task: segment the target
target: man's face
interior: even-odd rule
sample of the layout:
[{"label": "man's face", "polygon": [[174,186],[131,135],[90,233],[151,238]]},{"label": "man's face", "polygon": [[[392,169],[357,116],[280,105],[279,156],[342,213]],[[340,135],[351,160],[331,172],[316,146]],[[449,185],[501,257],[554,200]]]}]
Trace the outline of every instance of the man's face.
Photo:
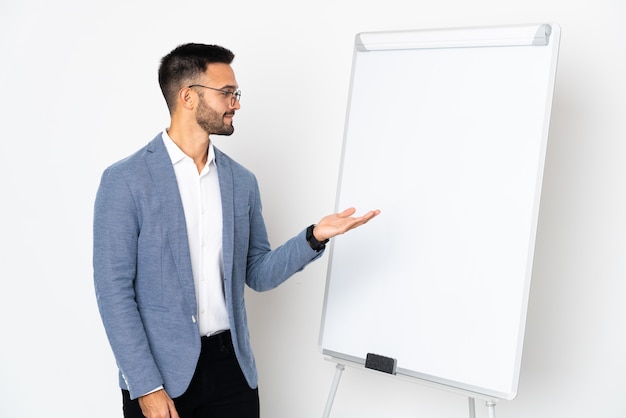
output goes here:
[{"label": "man's face", "polygon": [[240,108],[239,100],[235,99],[234,93],[238,87],[233,70],[229,64],[216,63],[214,64],[209,64],[202,81],[200,85],[205,87],[194,87],[198,92],[200,99],[196,112],[196,120],[199,126],[209,134],[222,135],[230,135],[234,132],[233,119],[236,110]]}]

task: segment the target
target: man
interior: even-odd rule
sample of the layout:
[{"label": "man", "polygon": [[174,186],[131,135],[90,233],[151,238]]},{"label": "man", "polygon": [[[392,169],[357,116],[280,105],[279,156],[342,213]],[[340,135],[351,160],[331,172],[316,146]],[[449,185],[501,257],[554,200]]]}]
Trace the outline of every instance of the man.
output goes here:
[{"label": "man", "polygon": [[170,126],[137,152],[107,168],[103,174],[96,198],[94,217],[94,281],[99,309],[119,370],[125,417],[177,417],[254,418],[259,416],[256,367],[250,344],[244,301],[244,285],[261,292],[274,288],[323,254],[326,241],[365,223],[379,214],[377,210],[356,218],[354,209],[326,216],[274,250],[270,247],[262,215],[258,184],[253,174],[213,146],[209,135],[232,135],[234,113],[240,109],[240,91],[231,65],[234,55],[227,49],[215,45],[186,44],[178,47],[162,59],[159,71],[159,83],[171,115]]}]

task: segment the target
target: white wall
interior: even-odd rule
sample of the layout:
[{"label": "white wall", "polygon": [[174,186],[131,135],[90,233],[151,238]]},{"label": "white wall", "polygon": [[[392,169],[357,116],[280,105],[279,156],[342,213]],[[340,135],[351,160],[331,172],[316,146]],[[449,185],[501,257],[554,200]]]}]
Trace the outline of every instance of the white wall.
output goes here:
[{"label": "white wall", "polygon": [[[236,135],[216,140],[217,145],[257,173],[264,197],[265,213],[272,241],[276,245],[333,210],[349,81],[354,34],[363,31],[546,22],[560,23],[562,36],[523,363],[518,398],[497,405],[498,417],[626,417],[626,280],[626,116],[626,29],[626,5],[623,0],[457,0],[313,1],[306,3],[285,0],[222,2],[109,1],[100,2],[26,0],[0,3],[0,86],[2,133],[0,144],[0,330],[3,342],[0,351],[0,417],[121,417],[115,367],[97,314],[91,280],[91,222],[93,198],[103,168],[141,146],[168,124],[167,113],[155,80],[159,58],[181,42],[221,43],[237,53],[234,65],[243,92],[242,109],[236,116]],[[265,418],[321,417],[335,369],[317,349],[327,256],[275,291],[263,294],[248,293],[249,314],[260,373],[262,412]],[[467,417],[466,397],[362,370],[348,369],[343,375],[331,417]],[[478,417],[486,416],[486,410],[479,404]]]}]

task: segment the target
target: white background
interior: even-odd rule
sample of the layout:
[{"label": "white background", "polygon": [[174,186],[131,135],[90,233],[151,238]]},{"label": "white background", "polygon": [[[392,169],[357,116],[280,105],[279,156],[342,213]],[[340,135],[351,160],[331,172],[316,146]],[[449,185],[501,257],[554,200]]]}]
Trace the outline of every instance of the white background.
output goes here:
[{"label": "white background", "polygon": [[[106,166],[142,146],[168,124],[168,115],[155,78],[159,59],[177,45],[189,41],[222,44],[238,54],[234,65],[243,93],[241,111],[235,116],[236,135],[215,140],[217,145],[254,171],[259,178],[271,241],[276,246],[322,216],[333,211],[349,85],[354,34],[365,31],[554,22],[563,28],[543,191],[520,384],[517,399],[498,404],[497,417],[626,417],[626,281],[626,116],[626,28],[626,5],[623,0],[431,1],[409,0],[296,2],[287,0],[222,2],[111,1],[107,2],[4,0],[0,4],[0,85],[2,137],[0,144],[0,335],[0,417],[121,417],[115,365],[98,316],[92,284],[91,255],[92,205],[100,174]],[[317,347],[327,262],[327,256],[273,292],[248,295],[250,324],[260,373],[263,418],[321,417],[334,373],[334,364],[324,360]],[[465,397],[367,371],[347,369],[342,379],[331,417],[467,417]],[[486,410],[479,404],[478,417],[486,416]]]}]

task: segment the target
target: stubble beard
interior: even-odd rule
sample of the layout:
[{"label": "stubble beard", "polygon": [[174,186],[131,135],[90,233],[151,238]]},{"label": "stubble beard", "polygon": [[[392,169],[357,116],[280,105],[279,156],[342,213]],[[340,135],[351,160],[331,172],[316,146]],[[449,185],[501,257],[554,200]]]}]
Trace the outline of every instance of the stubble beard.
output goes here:
[{"label": "stubble beard", "polygon": [[230,136],[234,131],[234,125],[229,125],[224,123],[224,116],[215,111],[201,100],[196,111],[196,120],[199,126],[210,135],[219,135]]}]

